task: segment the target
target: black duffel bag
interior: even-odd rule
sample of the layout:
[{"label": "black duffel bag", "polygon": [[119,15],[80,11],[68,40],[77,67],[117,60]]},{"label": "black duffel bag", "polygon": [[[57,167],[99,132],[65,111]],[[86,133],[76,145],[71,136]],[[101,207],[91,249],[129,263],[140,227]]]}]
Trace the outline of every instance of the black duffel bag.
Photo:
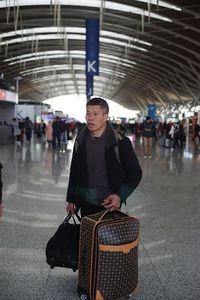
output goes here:
[{"label": "black duffel bag", "polygon": [[[76,216],[79,222],[80,223],[76,222],[75,217],[71,215],[68,215],[61,225],[58,228],[54,235],[50,239],[47,244],[46,249],[46,261],[50,266],[50,268],[59,267],[70,268],[75,272],[78,268],[78,260],[79,244],[80,226],[81,218],[77,213]],[[73,223],[69,223],[70,219],[73,220]]]}]

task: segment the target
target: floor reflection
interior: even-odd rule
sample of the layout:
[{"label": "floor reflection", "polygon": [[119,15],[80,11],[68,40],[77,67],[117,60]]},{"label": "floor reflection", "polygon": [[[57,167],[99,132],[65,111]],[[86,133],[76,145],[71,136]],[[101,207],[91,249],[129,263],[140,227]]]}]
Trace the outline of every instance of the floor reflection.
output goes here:
[{"label": "floor reflection", "polygon": [[183,165],[182,156],[183,158],[183,151],[177,151],[172,153],[168,156],[166,161],[167,163],[167,170],[169,175],[180,175],[182,173]]},{"label": "floor reflection", "polygon": [[142,138],[136,143],[133,143],[133,147],[141,163],[143,171],[143,176],[148,177],[153,176],[155,172],[155,168],[158,168],[161,172],[166,172],[167,175],[172,176],[177,176],[182,174],[184,165],[189,164],[192,160],[197,166],[200,161],[200,144],[196,144],[191,141],[191,138],[187,138],[183,149],[178,148],[173,151],[171,148],[166,148],[162,146],[159,140],[153,144],[152,153],[152,158],[144,158],[144,148]]},{"label": "floor reflection", "polygon": [[[199,193],[200,147],[188,141],[182,152],[178,149],[172,153],[170,148],[163,148],[158,142],[154,143],[152,158],[144,160],[142,138],[133,145],[143,170],[143,177],[139,186],[129,198],[123,209],[131,215],[139,218],[141,226],[139,253],[140,284],[142,288],[136,299],[198,299],[200,276],[197,269],[200,264],[199,259],[199,241],[197,237],[199,230]],[[72,280],[71,273],[61,269],[54,270],[50,275],[45,259],[44,251],[47,242],[66,215],[66,193],[69,174],[69,170],[73,144],[69,143],[67,152],[49,149],[32,140],[30,146],[25,144],[20,148],[13,145],[0,146],[0,158],[3,163],[4,196],[3,201],[5,207],[3,216],[0,220],[1,253],[0,268],[2,274],[0,282],[2,299],[11,299],[13,295],[23,295],[25,299],[40,299],[44,298],[44,286],[50,295],[44,299],[64,299],[75,299],[77,278]],[[159,285],[161,281],[165,290],[174,291],[173,297],[161,297]],[[34,294],[32,290],[33,282],[38,295]],[[31,277],[32,269],[35,273],[35,277]],[[186,261],[185,257],[191,258]],[[48,281],[48,285],[43,284]]]}]

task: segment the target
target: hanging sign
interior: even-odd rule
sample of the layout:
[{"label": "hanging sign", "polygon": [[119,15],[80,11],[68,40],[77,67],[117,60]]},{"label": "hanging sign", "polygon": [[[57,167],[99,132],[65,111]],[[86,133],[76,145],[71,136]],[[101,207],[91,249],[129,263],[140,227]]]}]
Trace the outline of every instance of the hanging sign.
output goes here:
[{"label": "hanging sign", "polygon": [[86,94],[88,101],[90,98],[93,94],[93,76],[86,76]]},{"label": "hanging sign", "polygon": [[91,76],[99,75],[99,19],[86,19],[86,76],[90,75]]},{"label": "hanging sign", "polygon": [[149,104],[148,107],[148,116],[153,120],[155,120],[156,116],[156,110],[157,108],[155,104]]}]

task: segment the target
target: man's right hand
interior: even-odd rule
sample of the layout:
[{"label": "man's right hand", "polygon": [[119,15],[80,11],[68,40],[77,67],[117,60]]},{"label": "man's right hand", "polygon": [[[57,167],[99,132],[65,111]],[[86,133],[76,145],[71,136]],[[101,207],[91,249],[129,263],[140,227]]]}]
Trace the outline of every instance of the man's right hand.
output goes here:
[{"label": "man's right hand", "polygon": [[73,203],[69,203],[68,201],[66,208],[67,213],[73,215],[75,214],[76,209],[76,205]]}]

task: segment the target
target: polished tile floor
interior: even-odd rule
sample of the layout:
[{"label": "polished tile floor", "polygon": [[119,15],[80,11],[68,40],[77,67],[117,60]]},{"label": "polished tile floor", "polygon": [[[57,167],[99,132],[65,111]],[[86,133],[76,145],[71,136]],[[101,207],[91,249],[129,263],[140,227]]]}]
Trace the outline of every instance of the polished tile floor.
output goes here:
[{"label": "polished tile floor", "polygon": [[[76,292],[77,274],[70,270],[59,268],[51,270],[45,261],[45,247],[47,242],[65,216],[65,198],[69,172],[72,144],[69,144],[67,152],[63,153],[45,148],[37,141],[32,141],[30,146],[25,144],[21,148],[14,145],[0,146],[0,158],[4,166],[3,172],[4,190],[4,211],[3,216],[0,220],[0,300],[72,300],[77,299]],[[200,146],[187,141],[183,151],[177,150],[173,153],[168,149],[161,148],[158,143],[154,146],[152,159],[144,159],[141,141],[134,146],[143,170],[143,178],[140,185],[129,199],[125,210],[139,218],[141,225],[141,231],[139,253],[139,291],[133,298],[137,300],[200,300]]]}]

